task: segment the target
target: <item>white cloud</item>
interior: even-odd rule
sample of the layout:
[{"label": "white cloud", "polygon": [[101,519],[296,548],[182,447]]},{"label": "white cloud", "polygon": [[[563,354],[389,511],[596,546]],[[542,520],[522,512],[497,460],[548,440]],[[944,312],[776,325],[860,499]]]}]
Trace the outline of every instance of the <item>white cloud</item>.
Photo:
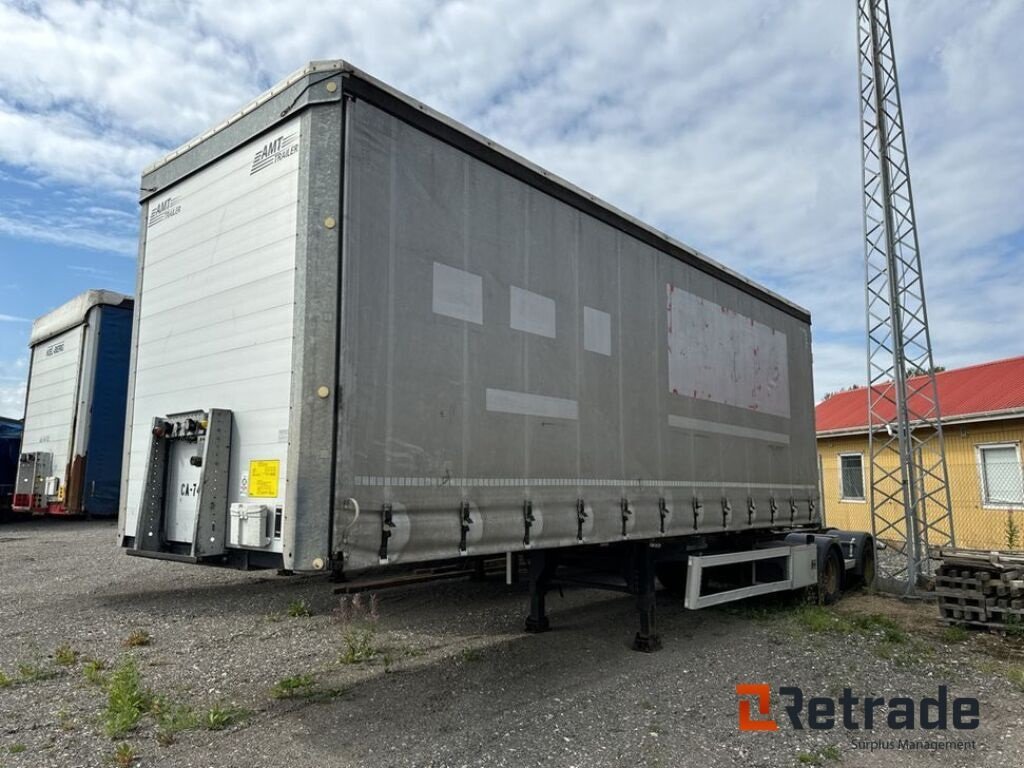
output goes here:
[{"label": "white cloud", "polygon": [[[142,166],[225,116],[308,59],[343,57],[378,76],[810,308],[814,314],[818,392],[864,380],[863,291],[854,9],[849,3],[744,0],[730,3],[656,2],[468,3],[388,0],[305,6],[259,0],[242,5],[203,0],[171,4],[47,2],[34,12],[0,5],[0,160],[52,189],[65,185],[125,200],[125,215],[105,204],[57,229],[27,208],[0,210],[0,232],[128,254],[134,252],[132,195]],[[1018,52],[1024,6],[1011,0],[959,3],[893,2],[894,24],[937,363],[952,365],[1024,352],[1016,318],[1024,281],[1020,203],[1024,196],[1024,67]]]},{"label": "white cloud", "polygon": [[15,360],[0,362],[0,416],[19,418],[23,416],[27,374],[27,357],[20,357]]},{"label": "white cloud", "polygon": [[111,233],[108,229],[94,228],[86,222],[73,219],[58,220],[46,219],[31,215],[6,215],[0,212],[0,233],[15,237],[62,245],[70,245],[130,256],[135,256],[137,249],[137,239],[131,235]]}]

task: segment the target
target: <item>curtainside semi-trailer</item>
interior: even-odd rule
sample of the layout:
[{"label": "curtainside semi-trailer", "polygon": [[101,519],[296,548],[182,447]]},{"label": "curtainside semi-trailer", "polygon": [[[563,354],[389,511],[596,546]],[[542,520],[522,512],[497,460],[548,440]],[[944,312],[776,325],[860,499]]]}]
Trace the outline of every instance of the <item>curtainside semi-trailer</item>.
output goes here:
[{"label": "curtainside semi-trailer", "polygon": [[861,575],[874,549],[867,534],[822,533],[817,484],[809,316],[805,310],[341,61],[313,62],[229,118],[145,170],[141,182],[142,220],[120,522],[120,544],[132,555],[223,565],[340,572],[453,558],[529,552],[532,592],[530,629],[545,629],[544,597],[557,567],[591,555],[623,562],[645,619],[637,646],[655,647],[652,594],[655,572],[693,608],[758,593],[817,584],[833,595],[847,574]]},{"label": "curtainside semi-trailer", "polygon": [[29,344],[31,350],[22,436],[13,500],[13,510],[36,514],[77,515],[107,518],[118,517],[130,345],[133,319],[133,299],[109,290],[88,290],[33,322]]}]

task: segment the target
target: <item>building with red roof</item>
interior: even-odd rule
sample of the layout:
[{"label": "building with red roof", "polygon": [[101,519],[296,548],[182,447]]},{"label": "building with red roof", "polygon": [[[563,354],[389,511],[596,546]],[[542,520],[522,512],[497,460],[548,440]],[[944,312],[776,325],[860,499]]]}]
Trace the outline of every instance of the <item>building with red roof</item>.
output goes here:
[{"label": "building with red roof", "polygon": [[[1024,440],[1024,355],[940,372],[935,375],[941,412],[957,546],[986,549],[1024,549],[1024,470],[1021,463],[1021,444]],[[859,387],[829,395],[816,408],[816,424],[823,503],[827,524],[849,530],[870,530],[867,406],[867,387]]]}]

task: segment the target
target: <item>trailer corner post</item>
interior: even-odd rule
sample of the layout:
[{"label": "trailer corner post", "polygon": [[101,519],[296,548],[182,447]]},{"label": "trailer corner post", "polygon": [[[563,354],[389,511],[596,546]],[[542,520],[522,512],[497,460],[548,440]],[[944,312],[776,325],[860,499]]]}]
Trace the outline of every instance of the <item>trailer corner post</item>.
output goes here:
[{"label": "trailer corner post", "polygon": [[334,454],[341,394],[338,390],[338,358],[340,277],[341,271],[343,106],[338,89],[331,97],[320,93],[322,102],[302,112],[298,222],[296,256],[292,407],[288,430],[292,459],[288,462],[283,520],[283,565],[288,570],[327,570],[333,555],[326,547],[334,498],[335,471]]}]

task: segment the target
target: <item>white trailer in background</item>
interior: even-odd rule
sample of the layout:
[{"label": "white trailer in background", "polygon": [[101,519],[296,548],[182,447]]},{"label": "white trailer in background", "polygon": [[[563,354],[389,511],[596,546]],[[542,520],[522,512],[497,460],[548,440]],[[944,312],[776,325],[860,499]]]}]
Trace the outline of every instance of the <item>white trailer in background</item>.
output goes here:
[{"label": "white trailer in background", "polygon": [[[141,178],[143,215],[120,543],[132,555],[234,566],[354,572],[376,567],[529,551],[534,585],[533,628],[544,628],[543,595],[556,565],[599,551],[625,561],[651,619],[654,570],[673,587],[720,562],[698,559],[714,552],[751,552],[738,589],[761,585],[750,594],[818,582],[819,562],[829,567],[837,590],[845,559],[834,537],[820,534],[808,312],[342,62],[313,62],[226,121],[150,167]],[[864,558],[850,550],[846,559],[860,569]]]},{"label": "white trailer in background", "polygon": [[109,290],[89,290],[35,321],[29,343],[31,351],[23,431],[13,502],[14,511],[46,514],[114,517],[118,512],[133,299]]}]

